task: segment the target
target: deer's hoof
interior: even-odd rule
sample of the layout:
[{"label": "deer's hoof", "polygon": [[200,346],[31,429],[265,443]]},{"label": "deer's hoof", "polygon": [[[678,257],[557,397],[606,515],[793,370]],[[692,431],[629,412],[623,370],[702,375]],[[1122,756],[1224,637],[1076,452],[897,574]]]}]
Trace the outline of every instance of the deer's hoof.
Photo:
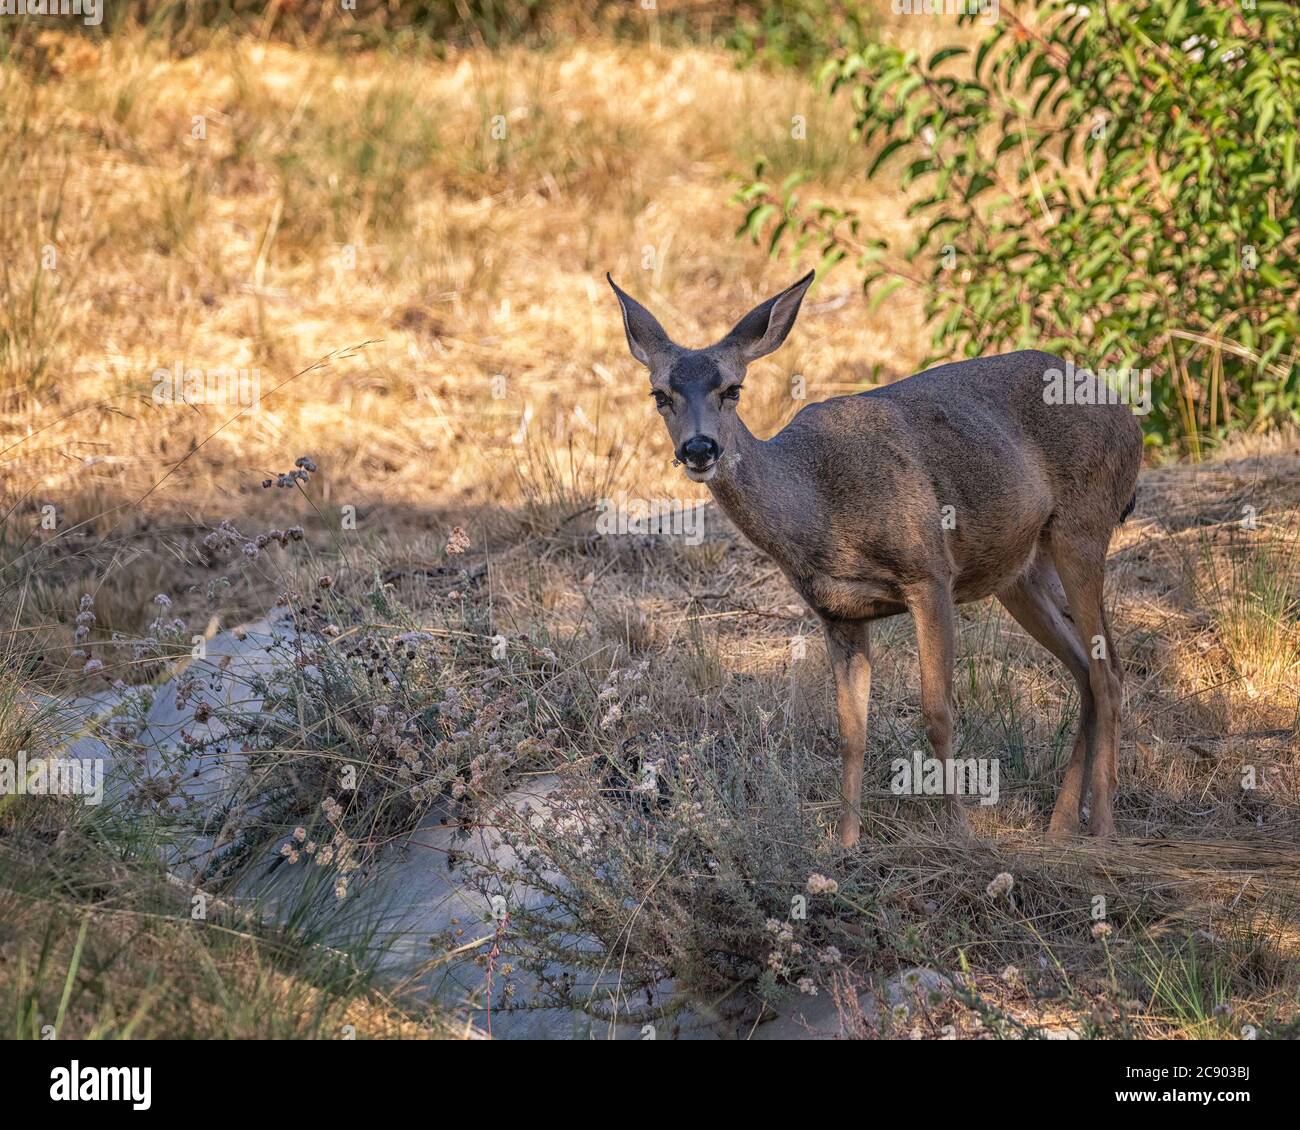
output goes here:
[{"label": "deer's hoof", "polygon": [[1063,812],[1057,811],[1052,815],[1047,832],[1048,840],[1061,841],[1077,837],[1080,833],[1080,827],[1078,817],[1071,817]]}]

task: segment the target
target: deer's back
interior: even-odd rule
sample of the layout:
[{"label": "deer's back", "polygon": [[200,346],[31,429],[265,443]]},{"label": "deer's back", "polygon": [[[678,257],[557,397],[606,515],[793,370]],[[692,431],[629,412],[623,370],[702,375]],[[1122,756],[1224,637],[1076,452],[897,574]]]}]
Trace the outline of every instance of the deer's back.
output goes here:
[{"label": "deer's back", "polygon": [[862,394],[825,401],[805,408],[774,441],[803,474],[816,483],[822,520],[787,571],[808,576],[814,602],[832,613],[849,616],[854,602],[851,577],[874,577],[884,582],[878,599],[888,602],[911,578],[947,568],[958,600],[976,599],[998,591],[1024,568],[1049,522],[1092,525],[1108,537],[1132,496],[1141,454],[1141,430],[1127,405],[1050,404],[1044,396],[1044,372],[1066,367],[1062,360],[1042,352],[1027,351],[945,365]]},{"label": "deer's back", "polygon": [[1073,518],[1077,509],[1086,508],[1111,528],[1118,523],[1133,494],[1142,452],[1142,431],[1129,406],[1120,403],[1060,404],[1044,394],[1050,381],[1067,369],[1064,360],[1042,351],[1024,351],[944,365],[868,393],[862,399],[874,398],[897,405],[903,415],[920,422],[941,412],[953,455],[931,449],[930,461],[944,471],[960,472],[963,459],[986,465],[982,447],[1011,459],[1020,473],[1035,471],[1048,483],[1055,514]]}]

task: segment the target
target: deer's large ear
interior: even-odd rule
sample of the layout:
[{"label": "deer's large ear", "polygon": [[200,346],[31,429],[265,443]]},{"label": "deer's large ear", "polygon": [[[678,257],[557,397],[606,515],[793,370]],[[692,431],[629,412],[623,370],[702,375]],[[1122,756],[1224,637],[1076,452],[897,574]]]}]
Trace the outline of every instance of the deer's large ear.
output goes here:
[{"label": "deer's large ear", "polygon": [[622,291],[607,272],[607,279],[619,301],[629,348],[634,358],[649,368],[653,368],[656,361],[673,349],[673,344],[655,317],[644,307]]},{"label": "deer's large ear", "polygon": [[804,295],[814,279],[816,272],[810,272],[792,286],[762,303],[745,315],[719,344],[720,348],[734,350],[746,364],[776,350],[783,342],[793,326]]}]

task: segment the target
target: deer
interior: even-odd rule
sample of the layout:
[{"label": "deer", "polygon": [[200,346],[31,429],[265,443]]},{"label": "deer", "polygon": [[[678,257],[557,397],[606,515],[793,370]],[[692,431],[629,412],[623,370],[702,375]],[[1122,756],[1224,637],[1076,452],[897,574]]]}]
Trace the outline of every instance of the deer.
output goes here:
[{"label": "deer", "polygon": [[[1123,675],[1104,605],[1104,574],[1112,532],[1133,510],[1144,439],[1132,408],[1113,395],[1052,396],[1045,389],[1073,366],[1048,353],[1030,350],[947,363],[876,388],[806,404],[777,435],[761,441],[746,426],[737,410],[749,365],[780,348],[792,328],[815,271],[747,312],[721,340],[700,350],[673,342],[655,317],[605,275],[616,295],[631,356],[649,371],[651,394],[688,480],[703,484],[741,533],[774,562],[822,625],[835,687],[840,767],[839,843],[850,849],[858,843],[872,667],[869,629],[873,621],[908,613],[916,626],[923,730],[948,779],[953,750],[953,690],[957,605],[994,597],[1024,630],[1064,665],[1076,684],[1080,703],[1078,725],[1046,833],[1057,840],[1087,833],[1100,838],[1112,837]],[[956,790],[946,790],[944,806],[954,836],[970,837],[968,816]]]}]

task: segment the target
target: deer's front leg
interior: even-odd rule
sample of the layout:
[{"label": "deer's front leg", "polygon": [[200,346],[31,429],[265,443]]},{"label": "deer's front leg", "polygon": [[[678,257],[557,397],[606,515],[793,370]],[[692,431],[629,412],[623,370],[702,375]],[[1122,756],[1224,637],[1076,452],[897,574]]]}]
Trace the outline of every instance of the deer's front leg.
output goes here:
[{"label": "deer's front leg", "polygon": [[860,802],[864,757],[866,745],[871,673],[869,642],[869,623],[825,620],[823,625],[836,687],[840,751],[842,762],[839,837],[842,846],[851,847],[858,843],[861,817]]},{"label": "deer's front leg", "polygon": [[[927,734],[935,756],[945,763],[945,781],[952,779],[947,769],[952,757],[953,714],[952,709],[952,681],[955,651],[955,630],[956,614],[950,588],[946,583],[935,581],[911,588],[903,594],[916,626],[920,664],[922,712]],[[969,831],[966,813],[955,791],[946,795],[946,806],[955,835],[965,838]]]}]

